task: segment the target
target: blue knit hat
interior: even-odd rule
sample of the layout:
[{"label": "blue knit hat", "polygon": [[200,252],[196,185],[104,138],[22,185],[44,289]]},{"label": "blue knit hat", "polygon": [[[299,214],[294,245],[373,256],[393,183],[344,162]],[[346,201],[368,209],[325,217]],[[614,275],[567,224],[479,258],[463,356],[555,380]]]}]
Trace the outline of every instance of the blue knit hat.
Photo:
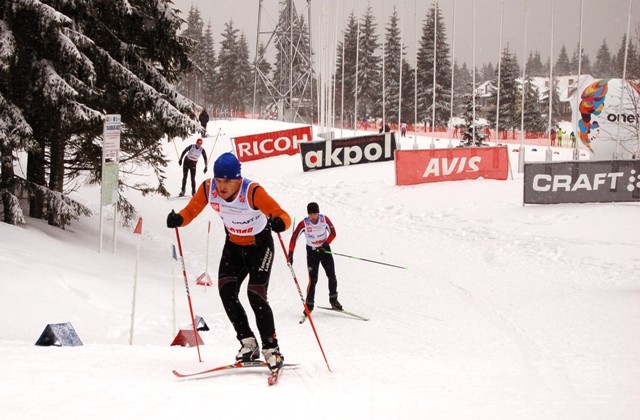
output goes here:
[{"label": "blue knit hat", "polygon": [[229,152],[227,152],[219,156],[214,163],[214,178],[227,179],[241,179],[241,165],[239,161],[235,155]]}]

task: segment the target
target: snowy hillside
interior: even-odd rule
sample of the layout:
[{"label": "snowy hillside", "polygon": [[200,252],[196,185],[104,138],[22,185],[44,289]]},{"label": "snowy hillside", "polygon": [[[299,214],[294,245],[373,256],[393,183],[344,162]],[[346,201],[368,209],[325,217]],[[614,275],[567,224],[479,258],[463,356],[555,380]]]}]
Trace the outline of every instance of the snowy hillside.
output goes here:
[{"label": "snowy hillside", "polygon": [[[287,362],[301,364],[284,372],[277,386],[267,387],[265,370],[226,372],[194,380],[179,380],[170,371],[190,372],[232,362],[239,346],[215,289],[195,285],[195,278],[207,270],[215,281],[223,236],[221,220],[208,208],[190,225],[180,230],[194,312],[205,320],[211,330],[202,332],[201,364],[195,347],[170,346],[178,329],[191,327],[181,266],[170,255],[176,232],[164,226],[168,211],[181,209],[187,201],[126,194],[143,216],[143,235],[133,235],[133,228],[118,228],[116,253],[112,252],[111,216],[107,216],[103,252],[99,254],[99,189],[83,186],[74,196],[96,212],[62,232],[34,219],[22,228],[0,223],[0,352],[4,373],[0,378],[1,414],[6,419],[201,419],[506,419],[637,419],[640,415],[640,283],[640,207],[637,203],[522,206],[522,174],[505,181],[476,180],[395,187],[393,161],[302,173],[300,156],[282,156],[243,164],[243,175],[259,182],[298,221],[304,216],[307,202],[316,201],[337,227],[334,252],[409,267],[405,270],[336,255],[340,300],[346,309],[371,318],[367,323],[317,309],[312,315],[332,372],[328,370],[309,323],[298,324],[303,307],[278,242],[269,292],[281,348]],[[208,154],[220,132],[211,160],[231,148],[230,137],[281,128],[275,121],[211,121],[204,146]],[[47,324],[70,322],[84,345],[76,347],[45,347],[33,345]],[[167,170],[171,190],[178,193],[182,174],[175,155],[196,137],[165,146],[173,161]],[[294,268],[302,288],[307,287],[302,245],[298,243]],[[133,289],[138,245],[139,253],[133,345],[129,345]],[[327,282],[321,269],[315,304],[328,304]],[[539,161],[545,157],[541,146],[526,156]],[[553,159],[570,158],[570,149],[557,149]],[[207,260],[207,224],[212,226]],[[421,138],[417,144],[427,148],[431,139]],[[517,153],[511,153],[512,168],[517,168]],[[199,162],[198,182],[206,179]],[[287,244],[292,230],[281,235]]]}]

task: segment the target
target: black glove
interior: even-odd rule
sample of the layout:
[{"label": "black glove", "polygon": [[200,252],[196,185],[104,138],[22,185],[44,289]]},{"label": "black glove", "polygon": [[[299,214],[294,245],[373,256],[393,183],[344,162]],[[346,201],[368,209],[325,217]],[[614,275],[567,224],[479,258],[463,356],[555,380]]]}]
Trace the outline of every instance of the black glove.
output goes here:
[{"label": "black glove", "polygon": [[289,252],[288,257],[288,262],[291,264],[293,264],[293,252]]},{"label": "black glove", "polygon": [[270,220],[270,224],[273,231],[278,233],[282,232],[287,229],[286,228],[285,222],[279,217],[271,217]]},{"label": "black glove", "polygon": [[325,242],[317,249],[321,252],[330,252],[330,247],[328,243],[326,242]]},{"label": "black glove", "polygon": [[205,165],[204,171],[202,172],[207,173],[208,169]]},{"label": "black glove", "polygon": [[168,214],[167,219],[167,227],[170,228],[174,228],[179,227],[181,226],[183,222],[183,218],[179,213],[175,213],[174,209]]},{"label": "black glove", "polygon": [[178,162],[181,167],[182,164],[182,159],[178,159],[180,160]]}]

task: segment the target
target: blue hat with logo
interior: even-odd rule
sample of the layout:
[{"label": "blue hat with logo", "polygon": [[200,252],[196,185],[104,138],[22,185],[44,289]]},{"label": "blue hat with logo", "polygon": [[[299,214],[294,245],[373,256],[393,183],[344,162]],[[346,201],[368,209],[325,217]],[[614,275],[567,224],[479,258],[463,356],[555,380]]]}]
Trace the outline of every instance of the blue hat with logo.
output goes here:
[{"label": "blue hat with logo", "polygon": [[238,159],[233,153],[228,152],[219,156],[214,163],[214,178],[225,179],[241,179],[241,165]]}]

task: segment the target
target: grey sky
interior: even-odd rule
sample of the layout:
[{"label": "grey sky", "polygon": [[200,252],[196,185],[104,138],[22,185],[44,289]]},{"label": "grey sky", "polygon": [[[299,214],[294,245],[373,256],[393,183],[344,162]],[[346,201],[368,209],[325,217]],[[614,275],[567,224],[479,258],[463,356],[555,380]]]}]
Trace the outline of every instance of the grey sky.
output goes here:
[{"label": "grey sky", "polygon": [[[455,0],[455,35],[454,30],[454,0],[440,0],[439,5],[445,20],[449,46],[454,47],[456,61],[460,64],[465,61],[470,68],[473,61],[473,21],[475,21],[475,61],[477,66],[490,62],[497,63],[500,47],[500,12],[502,3],[504,10],[502,48],[508,44],[521,63],[524,48],[526,20],[526,52],[539,50],[545,62],[551,47],[551,24],[553,3],[553,33],[554,43],[553,50],[554,62],[562,45],[566,46],[570,58],[578,44],[580,32],[580,10],[581,0],[475,0],[475,19],[473,19],[473,0]],[[328,29],[316,27],[317,17],[327,3],[338,4],[336,14],[343,22],[352,11],[360,18],[369,5],[373,9],[381,42],[384,29],[395,5],[402,19],[403,42],[407,47],[407,60],[414,65],[416,37],[414,28],[418,27],[418,42],[428,8],[434,3],[429,0],[339,0],[335,1],[311,0],[312,24],[312,38],[320,36]],[[582,45],[593,61],[604,38],[612,54],[616,53],[627,30],[629,0],[584,0]],[[233,20],[235,26],[246,34],[253,55],[257,29],[259,0],[173,0],[185,19],[192,4],[200,10],[204,23],[212,22],[216,51],[221,40],[220,34],[226,22]],[[261,31],[272,29],[278,14],[279,0],[264,0],[261,23]],[[640,1],[634,0],[631,23],[631,37],[637,39],[640,28]],[[294,0],[298,11],[306,11],[307,0]],[[340,31],[345,28],[344,24],[339,26]]]}]

